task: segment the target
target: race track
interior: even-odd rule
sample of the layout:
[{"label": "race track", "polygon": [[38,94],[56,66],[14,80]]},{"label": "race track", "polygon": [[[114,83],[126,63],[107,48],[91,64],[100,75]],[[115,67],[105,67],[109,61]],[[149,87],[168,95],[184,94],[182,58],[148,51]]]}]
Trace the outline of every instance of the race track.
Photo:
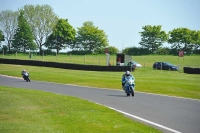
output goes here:
[{"label": "race track", "polygon": [[22,88],[26,88],[46,91],[60,94],[73,96],[88,100],[111,108],[122,113],[135,120],[140,121],[144,123],[154,127],[166,133],[170,132],[178,133],[182,132],[183,133],[200,133],[200,100],[196,100],[165,96],[149,94],[136,92],[134,97],[127,97],[122,90],[99,89],[97,88],[83,87],[72,85],[67,85],[51,83],[34,81],[28,82],[28,83],[19,78],[17,78],[0,75],[0,86],[8,86]]}]

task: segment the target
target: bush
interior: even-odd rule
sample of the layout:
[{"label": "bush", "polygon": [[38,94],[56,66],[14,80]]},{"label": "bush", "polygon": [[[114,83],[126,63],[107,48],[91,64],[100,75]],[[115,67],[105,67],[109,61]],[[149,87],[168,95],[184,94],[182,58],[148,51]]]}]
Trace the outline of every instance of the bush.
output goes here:
[{"label": "bush", "polygon": [[124,49],[122,52],[122,53],[130,55],[147,55],[151,53],[147,48],[137,47],[131,47]]},{"label": "bush", "polygon": [[67,52],[67,54],[80,55],[88,55],[93,53],[90,51],[85,51],[79,50],[81,51],[77,50],[74,50]]},{"label": "bush", "polygon": [[1,53],[4,51],[5,56],[8,52],[8,47],[5,45],[4,44],[2,48],[1,46],[1,51],[0,49]]},{"label": "bush", "polygon": [[157,52],[158,55],[168,55],[170,53],[170,49],[166,47],[167,48],[159,48]]}]

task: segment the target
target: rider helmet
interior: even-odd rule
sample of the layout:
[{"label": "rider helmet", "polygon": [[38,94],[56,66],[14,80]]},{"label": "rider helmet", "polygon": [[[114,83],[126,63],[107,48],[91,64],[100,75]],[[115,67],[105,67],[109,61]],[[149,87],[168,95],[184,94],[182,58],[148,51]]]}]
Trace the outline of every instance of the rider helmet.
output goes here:
[{"label": "rider helmet", "polygon": [[129,70],[128,72],[127,70],[125,74],[127,75],[125,76],[127,76],[131,75],[130,74]]}]

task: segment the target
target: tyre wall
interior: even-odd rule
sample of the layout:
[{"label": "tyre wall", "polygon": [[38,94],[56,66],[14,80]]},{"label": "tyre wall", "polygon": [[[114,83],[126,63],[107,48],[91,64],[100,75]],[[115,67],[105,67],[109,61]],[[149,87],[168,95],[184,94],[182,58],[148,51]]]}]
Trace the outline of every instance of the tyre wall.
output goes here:
[{"label": "tyre wall", "polygon": [[134,68],[132,68],[129,66],[106,66],[90,65],[73,64],[67,63],[51,62],[42,61],[30,60],[26,60],[12,59],[8,59],[0,58],[0,63],[3,64],[9,64],[24,65],[37,66],[50,67],[66,69],[80,70],[93,71],[108,71],[119,72],[123,71],[123,72],[128,70],[130,71],[134,71]]},{"label": "tyre wall", "polygon": [[188,67],[183,67],[183,69],[184,73],[193,74],[200,74],[200,68],[196,68]]}]

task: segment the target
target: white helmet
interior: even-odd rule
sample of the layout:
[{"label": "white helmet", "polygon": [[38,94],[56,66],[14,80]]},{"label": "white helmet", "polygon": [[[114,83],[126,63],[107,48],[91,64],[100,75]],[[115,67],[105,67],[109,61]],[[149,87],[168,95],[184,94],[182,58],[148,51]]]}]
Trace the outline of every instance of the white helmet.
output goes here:
[{"label": "white helmet", "polygon": [[127,76],[131,75],[130,74],[129,70],[128,72],[127,70],[125,74],[127,75],[125,76]]}]

